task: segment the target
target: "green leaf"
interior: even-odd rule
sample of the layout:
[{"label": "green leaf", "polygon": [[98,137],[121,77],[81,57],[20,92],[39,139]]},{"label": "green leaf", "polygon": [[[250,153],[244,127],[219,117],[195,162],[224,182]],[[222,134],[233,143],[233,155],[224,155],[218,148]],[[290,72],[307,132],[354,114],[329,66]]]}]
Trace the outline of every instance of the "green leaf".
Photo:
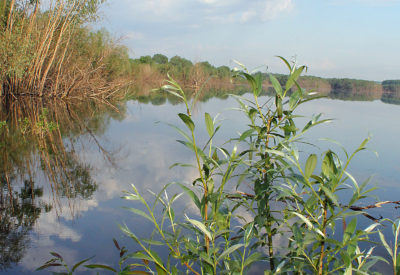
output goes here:
[{"label": "green leaf", "polygon": [[346,233],[350,234],[351,235],[353,234],[356,228],[357,224],[357,219],[355,218],[353,218],[347,226],[345,232]]},{"label": "green leaf", "polygon": [[322,167],[322,171],[324,175],[328,177],[332,175],[335,171],[336,169],[333,159],[333,155],[332,151],[329,150],[325,155],[324,159],[323,160]]},{"label": "green leaf", "polygon": [[321,188],[327,197],[337,206],[339,206],[339,204],[337,200],[336,195],[332,193],[333,192],[326,187],[322,185]]},{"label": "green leaf", "polygon": [[161,259],[158,254],[154,251],[152,250],[148,250],[149,255],[154,259],[154,263],[156,264],[157,274],[166,274],[165,269],[165,267],[164,267]]},{"label": "green leaf", "polygon": [[74,265],[71,271],[74,272],[76,269],[77,268],[84,263],[94,258],[94,256],[91,257],[86,259],[85,259],[79,262]]},{"label": "green leaf", "polygon": [[62,262],[63,260],[63,259],[61,255],[55,252],[50,252],[51,255],[61,260]]},{"label": "green leaf", "polygon": [[178,114],[178,115],[181,119],[191,131],[194,131],[195,127],[195,126],[191,118],[185,114],[181,113]]},{"label": "green leaf", "polygon": [[180,183],[177,183],[185,192],[188,196],[189,195],[193,202],[198,208],[199,209],[201,209],[201,204],[199,199],[195,193],[190,189],[184,185]]},{"label": "green leaf", "polygon": [[295,93],[294,91],[290,97],[289,102],[289,107],[292,111],[293,109],[296,105],[296,104],[300,98],[301,94],[301,91],[300,90],[296,90]]},{"label": "green leaf", "polygon": [[353,234],[356,228],[357,224],[357,219],[355,218],[350,221],[350,222],[347,226],[343,236],[343,244],[346,244],[347,242]]},{"label": "green leaf", "polygon": [[285,63],[288,68],[291,73],[292,71],[292,67],[286,59],[281,56],[276,56],[279,58]]},{"label": "green leaf", "polygon": [[123,207],[122,208],[130,211],[134,213],[143,217],[152,222],[154,222],[152,218],[147,214],[141,210],[135,208]]},{"label": "green leaf", "polygon": [[282,117],[283,111],[282,99],[281,97],[277,95],[276,98],[275,102],[276,106],[277,114],[279,119],[283,118]]},{"label": "green leaf", "polygon": [[325,236],[321,230],[317,228],[315,228],[311,222],[304,216],[302,214],[295,212],[291,212],[300,218],[309,228],[314,230],[320,235],[325,238]]},{"label": "green leaf", "polygon": [[48,263],[46,264],[45,264],[36,269],[36,271],[39,271],[45,269],[49,267],[58,266],[62,266],[62,264],[58,263]]},{"label": "green leaf", "polygon": [[159,246],[164,245],[166,244],[160,241],[158,241],[151,239],[142,239],[142,241],[149,244]]},{"label": "green leaf", "polygon": [[204,252],[201,252],[200,254],[200,258],[204,260],[204,261],[212,266],[213,266],[214,263],[213,262],[209,256]]},{"label": "green leaf", "polygon": [[130,231],[128,227],[125,225],[121,226],[123,225],[119,225],[117,226],[121,229],[120,230],[133,239],[137,242],[139,243],[140,242],[138,238],[134,233]]},{"label": "green leaf", "polygon": [[281,86],[279,82],[276,78],[276,77],[271,74],[270,76],[270,80],[272,84],[277,95],[279,95],[281,98],[283,95],[283,91]]},{"label": "green leaf", "polygon": [[131,258],[137,259],[151,261],[149,262],[154,262],[154,259],[152,258],[148,255],[143,253],[143,251],[136,251],[136,252],[129,254],[128,257]]},{"label": "green leaf", "polygon": [[298,68],[289,76],[287,83],[286,81],[286,90],[289,90],[297,80],[305,68],[305,66],[302,66]]},{"label": "green leaf", "polygon": [[305,178],[308,180],[313,173],[316,167],[317,163],[317,156],[315,154],[311,154],[308,158],[305,165]]},{"label": "green leaf", "polygon": [[364,231],[368,233],[369,233],[373,230],[378,226],[381,225],[379,223],[376,223],[372,224],[365,229]]},{"label": "green leaf", "polygon": [[243,141],[244,140],[248,137],[252,135],[252,134],[255,130],[256,129],[252,128],[248,130],[247,130],[240,135],[239,141]]},{"label": "green leaf", "polygon": [[257,81],[253,76],[247,73],[243,72],[239,73],[246,78],[252,89],[254,96],[258,97],[257,96],[259,95]]},{"label": "green leaf", "polygon": [[164,269],[160,266],[156,264],[155,268],[156,267],[157,274],[163,275],[167,274]]},{"label": "green leaf", "polygon": [[247,257],[244,263],[244,267],[248,266],[249,265],[250,265],[256,261],[262,260],[263,256],[262,254],[258,252],[254,252],[254,253]]},{"label": "green leaf", "polygon": [[346,269],[344,275],[352,275],[353,274],[352,265],[349,265]]},{"label": "green leaf", "polygon": [[191,218],[186,217],[186,218],[190,223],[196,227],[202,232],[203,232],[211,241],[212,237],[211,233],[203,223],[199,221],[190,219]]},{"label": "green leaf", "polygon": [[218,262],[238,249],[244,246],[244,244],[238,244],[231,246],[222,253],[221,254],[217,259],[217,263]]},{"label": "green leaf", "polygon": [[247,245],[249,240],[251,240],[251,235],[252,237],[254,227],[254,223],[252,223],[254,222],[250,223],[247,227],[245,231],[244,237],[244,241],[245,241],[247,247]]},{"label": "green leaf", "polygon": [[257,74],[255,78],[256,83],[255,81],[256,87],[255,94],[257,97],[261,94],[262,90],[262,74]]},{"label": "green leaf", "polygon": [[117,271],[113,268],[109,266],[100,264],[89,264],[91,265],[86,265],[84,266],[90,269],[96,269],[98,268],[107,270],[111,271],[115,273],[117,273]]},{"label": "green leaf", "polygon": [[313,226],[311,222],[304,216],[302,214],[295,212],[291,212],[300,218],[309,228],[313,228]]},{"label": "green leaf", "polygon": [[391,257],[392,259],[393,257],[393,252],[392,250],[386,241],[384,236],[380,231],[378,232],[381,242],[386,249],[389,254]]},{"label": "green leaf", "polygon": [[214,132],[214,128],[213,121],[210,115],[208,114],[210,113],[205,113],[205,122],[207,131],[210,137],[212,136]]}]

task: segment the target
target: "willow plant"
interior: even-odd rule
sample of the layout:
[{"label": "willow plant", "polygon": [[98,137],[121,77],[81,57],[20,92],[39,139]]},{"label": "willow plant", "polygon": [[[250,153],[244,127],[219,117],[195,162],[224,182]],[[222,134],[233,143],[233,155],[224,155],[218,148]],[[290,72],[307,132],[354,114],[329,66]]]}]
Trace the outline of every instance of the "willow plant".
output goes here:
[{"label": "willow plant", "polygon": [[[141,196],[135,186],[133,186],[134,192],[126,194],[125,198],[131,200],[138,200],[145,206],[147,213],[135,208],[130,208],[131,211],[145,218],[153,223],[155,231],[152,235],[155,239],[147,240],[142,240],[125,226],[121,226],[122,230],[136,242],[143,249],[127,257],[142,259],[145,264],[138,264],[152,272],[151,261],[158,274],[177,274],[180,269],[176,264],[180,265],[189,272],[196,274],[242,274],[251,263],[260,258],[261,254],[249,251],[250,244],[253,234],[253,226],[248,226],[237,231],[233,231],[231,222],[235,215],[235,205],[228,200],[229,195],[225,190],[227,185],[241,161],[236,148],[230,153],[225,148],[213,146],[213,138],[220,128],[212,117],[207,112],[204,117],[206,128],[209,135],[208,141],[200,147],[199,143],[195,136],[195,124],[191,117],[196,97],[189,102],[183,90],[171,77],[163,89],[169,93],[181,99],[185,105],[187,112],[177,114],[186,127],[186,131],[177,127],[173,126],[184,138],[178,141],[194,152],[195,165],[198,175],[193,182],[193,188],[182,183],[177,183],[190,198],[197,209],[200,219],[186,217],[183,222],[176,220],[172,204],[181,194],[175,195],[169,198],[166,192],[168,185],[155,197],[155,204],[151,207]],[[163,262],[153,249],[153,245],[162,245],[169,248],[169,254],[167,264]],[[155,214],[157,204],[161,204],[163,209],[163,216],[158,220]],[[180,165],[185,166],[187,165],[178,163],[172,166]],[[200,197],[196,194],[200,189]],[[176,258],[175,263],[171,260]]]},{"label": "willow plant", "polygon": [[269,78],[273,88],[273,97],[267,99],[265,103],[260,103],[260,96],[263,91],[263,80],[261,74],[252,74],[242,65],[238,63],[242,68],[235,76],[245,78],[251,86],[253,94],[252,100],[236,96],[239,106],[239,110],[244,113],[249,120],[249,129],[243,132],[237,140],[246,144],[245,149],[241,154],[245,156],[247,168],[241,179],[252,182],[254,192],[250,209],[253,213],[258,245],[267,248],[269,259],[269,266],[271,271],[276,269],[276,260],[274,256],[274,238],[278,233],[278,227],[285,222],[281,219],[282,208],[277,215],[273,209],[279,199],[281,192],[275,183],[279,177],[284,177],[289,164],[276,157],[281,153],[285,151],[286,147],[299,141],[301,136],[307,131],[318,124],[329,122],[329,120],[319,120],[319,116],[309,122],[301,132],[296,126],[294,112],[298,106],[310,100],[318,98],[313,91],[308,92],[302,89],[297,82],[298,78],[306,68],[305,66],[296,67],[295,64],[291,65],[286,59],[280,57],[291,71],[283,88],[275,76],[271,74]]},{"label": "willow plant", "polygon": [[[134,207],[127,209],[150,222],[155,229],[149,238],[141,238],[125,225],[120,226],[121,230],[140,246],[139,250],[131,253],[115,244],[120,253],[119,271],[110,266],[91,264],[86,268],[102,268],[121,274],[180,274],[184,273],[203,274],[245,274],[255,262],[263,266],[266,274],[350,274],[354,272],[365,274],[381,258],[372,256],[373,248],[361,252],[360,243],[369,241],[369,235],[376,233],[374,224],[363,230],[357,228],[357,215],[362,215],[361,211],[354,212],[350,208],[374,189],[367,189],[367,181],[360,185],[348,171],[349,164],[357,153],[365,149],[368,139],[364,140],[354,153],[349,154],[343,149],[346,158],[343,162],[331,149],[322,154],[320,166],[317,170],[318,158],[315,154],[308,155],[304,167],[297,143],[304,142],[301,137],[314,126],[331,121],[316,115],[301,128],[296,125],[296,110],[300,105],[319,97],[312,91],[306,91],[299,86],[298,79],[306,67],[293,64],[280,57],[289,69],[289,76],[283,86],[272,74],[269,79],[273,87],[273,97],[261,97],[264,85],[260,75],[254,76],[243,67],[235,76],[245,78],[251,87],[253,99],[236,96],[240,109],[249,119],[248,129],[230,141],[234,143],[232,150],[217,146],[213,140],[221,126],[206,112],[204,119],[209,138],[203,145],[197,138],[195,132],[196,126],[191,114],[199,93],[190,102],[179,84],[170,77],[162,90],[182,100],[186,112],[177,114],[185,128],[173,126],[184,139],[178,141],[194,153],[194,165],[176,163],[172,166],[194,166],[198,175],[191,184],[169,183],[158,193],[154,195],[154,204],[147,202],[134,185],[132,192],[127,192],[124,198],[141,204],[142,208]],[[175,214],[173,204],[182,194],[167,195],[171,184],[178,185],[189,197],[197,211],[197,215],[180,219]],[[234,226],[241,217],[239,209],[254,215],[239,226]],[[346,204],[338,196],[344,189],[351,195]],[[168,248],[168,255],[161,256],[156,253],[156,246]],[[287,240],[286,244],[278,244],[278,238]],[[250,191],[242,189],[245,184],[250,187]],[[232,185],[238,179],[236,189]]]}]

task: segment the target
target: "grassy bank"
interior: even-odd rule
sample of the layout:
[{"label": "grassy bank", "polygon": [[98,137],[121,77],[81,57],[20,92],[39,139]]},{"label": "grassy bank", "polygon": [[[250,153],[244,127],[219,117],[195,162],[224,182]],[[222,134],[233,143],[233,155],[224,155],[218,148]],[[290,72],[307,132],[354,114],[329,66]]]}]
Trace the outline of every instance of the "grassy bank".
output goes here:
[{"label": "grassy bank", "polygon": [[21,96],[58,97],[82,97],[87,96],[108,97],[127,83],[122,74],[127,72],[125,65],[129,63],[127,49],[114,43],[108,34],[103,31],[91,32],[88,26],[97,19],[97,11],[104,0],[53,0],[45,2],[36,1],[0,0],[0,95],[15,98]]}]

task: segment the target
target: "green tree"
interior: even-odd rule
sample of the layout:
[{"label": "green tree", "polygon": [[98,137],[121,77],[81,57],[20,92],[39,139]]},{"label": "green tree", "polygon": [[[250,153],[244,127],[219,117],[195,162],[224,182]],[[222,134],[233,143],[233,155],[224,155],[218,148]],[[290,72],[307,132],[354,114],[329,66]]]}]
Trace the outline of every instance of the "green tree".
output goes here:
[{"label": "green tree", "polygon": [[153,62],[153,61],[150,55],[145,55],[147,56],[141,56],[139,59],[139,63],[142,64],[152,64]]},{"label": "green tree", "polygon": [[159,64],[167,64],[168,62],[168,57],[162,54],[155,54],[154,56],[153,54],[152,60],[154,63]]},{"label": "green tree", "polygon": [[187,79],[191,68],[192,68],[193,64],[190,60],[183,58],[179,56],[175,56],[170,59],[170,64],[172,67],[172,72],[174,76],[175,77],[182,78],[185,80]]}]

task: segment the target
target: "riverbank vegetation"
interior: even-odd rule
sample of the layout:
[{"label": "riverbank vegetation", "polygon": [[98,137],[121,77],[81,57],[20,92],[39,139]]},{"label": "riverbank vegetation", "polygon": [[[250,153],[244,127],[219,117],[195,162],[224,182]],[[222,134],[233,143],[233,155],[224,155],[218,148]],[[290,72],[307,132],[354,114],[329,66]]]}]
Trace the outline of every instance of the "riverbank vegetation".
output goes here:
[{"label": "riverbank vegetation", "polygon": [[128,63],[127,49],[114,43],[104,31],[92,32],[87,24],[96,20],[99,6],[105,0],[66,0],[34,1],[0,0],[0,95],[4,97],[34,96],[43,97],[109,97],[125,85],[126,81],[123,77],[124,65]]},{"label": "riverbank vegetation", "polygon": [[[249,91],[248,83],[244,80],[240,79],[231,79],[232,69],[226,66],[216,67],[206,61],[193,63],[189,60],[179,56],[175,56],[169,59],[166,55],[156,54],[152,56],[142,56],[136,59],[130,59],[132,66],[132,78],[135,84],[132,86],[130,97],[138,100],[142,102],[153,102],[157,104],[165,102],[166,98],[157,94],[151,93],[152,90],[161,86],[167,74],[174,78],[184,89],[186,96],[190,97],[200,92],[197,98],[202,101],[214,96],[223,97],[230,93],[241,94]],[[317,91],[320,95],[345,100],[354,100],[369,101],[382,99],[383,102],[394,103],[400,96],[399,81],[391,80],[381,82],[346,78],[324,78],[315,76],[303,75],[298,80],[299,85],[304,88]],[[253,72],[252,75],[257,76],[261,78],[263,88],[267,90],[270,94],[273,94],[273,85],[270,80],[269,73]],[[288,76],[283,74],[273,74],[282,86],[288,81]],[[174,99],[169,98],[173,104]],[[292,89],[296,90],[296,86]]]},{"label": "riverbank vegetation", "polygon": [[[130,58],[128,49],[120,44],[105,30],[92,30],[89,25],[98,19],[98,9],[105,0],[56,0],[46,1],[0,0],[0,96],[15,98],[22,96],[73,98],[80,97],[110,98],[122,94],[127,94],[131,97],[148,96],[151,90],[161,86],[168,73],[189,93],[196,93],[202,89],[205,98],[208,91],[222,93],[234,90],[242,90],[246,83],[241,80],[232,81],[230,77],[232,70],[227,66],[216,67],[206,61],[195,63],[177,55],[170,58],[160,53],[136,58]],[[382,98],[386,100],[394,100],[400,98],[396,81],[377,82],[351,79],[327,79],[311,76],[304,76],[298,81],[303,87],[316,89],[322,93],[339,98],[353,98],[363,100],[370,100]],[[267,74],[261,72],[264,87],[273,88]],[[288,80],[286,75],[274,74],[281,84]]]}]

